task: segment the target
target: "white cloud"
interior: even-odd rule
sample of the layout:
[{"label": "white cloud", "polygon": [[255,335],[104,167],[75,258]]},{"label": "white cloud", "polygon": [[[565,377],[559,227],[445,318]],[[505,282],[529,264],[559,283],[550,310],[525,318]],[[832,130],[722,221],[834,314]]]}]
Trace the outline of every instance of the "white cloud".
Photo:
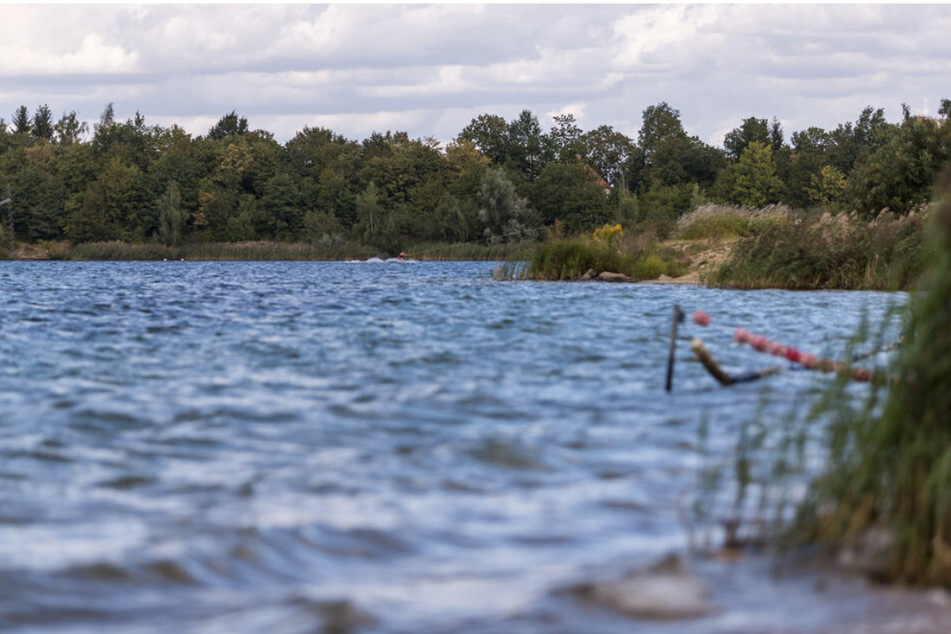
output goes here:
[{"label": "white cloud", "polygon": [[430,5],[145,5],[0,5],[0,113],[10,113],[19,105],[49,103],[55,112],[75,109],[83,118],[96,119],[107,102],[114,102],[121,118],[140,110],[152,122],[181,121],[203,133],[222,115],[235,109],[257,127],[272,125],[279,140],[293,135],[292,125],[340,126],[339,133],[360,139],[374,130],[404,129],[415,137],[451,138],[475,116],[488,112],[511,118],[530,108],[547,128],[551,113],[573,112],[586,130],[605,123],[635,137],[643,108],[663,101],[680,110],[687,131],[720,144],[725,126],[749,116],[782,118],[784,125],[830,127],[855,118],[865,105],[884,107],[897,119],[901,101],[927,108],[949,94],[947,79],[951,74],[951,5]]}]

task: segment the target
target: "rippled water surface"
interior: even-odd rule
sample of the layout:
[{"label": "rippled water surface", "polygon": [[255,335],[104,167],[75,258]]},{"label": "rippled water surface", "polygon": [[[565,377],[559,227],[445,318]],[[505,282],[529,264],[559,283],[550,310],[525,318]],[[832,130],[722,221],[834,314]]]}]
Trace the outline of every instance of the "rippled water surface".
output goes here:
[{"label": "rippled water surface", "polygon": [[[717,387],[680,343],[674,393],[662,390],[672,304],[707,310],[718,324],[745,327],[818,353],[840,354],[865,309],[877,316],[903,296],[868,293],[731,292],[689,287],[495,282],[488,263],[5,263],[0,269],[0,631],[61,632],[629,632],[651,627],[577,602],[558,589],[601,575],[624,571],[686,547],[682,502],[696,484],[699,421],[709,422],[713,444],[733,444],[739,424],[753,415],[766,388],[774,401],[791,401],[815,379],[799,372],[727,390]],[[768,594],[750,568],[746,598],[714,592],[725,614],[675,631],[758,631],[774,617],[801,619],[805,628],[847,617],[825,606],[803,615],[806,590],[788,591],[791,608],[750,606],[750,597]],[[752,369],[769,361],[731,345],[727,328],[702,333],[710,346],[731,368]]]}]

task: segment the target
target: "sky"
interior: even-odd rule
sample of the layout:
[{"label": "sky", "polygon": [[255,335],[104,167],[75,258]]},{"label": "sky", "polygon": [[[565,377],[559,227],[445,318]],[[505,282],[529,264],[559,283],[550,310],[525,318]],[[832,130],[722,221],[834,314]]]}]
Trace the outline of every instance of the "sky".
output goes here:
[{"label": "sky", "polygon": [[71,111],[93,124],[111,102],[120,121],[141,113],[149,125],[178,125],[193,135],[205,134],[221,116],[235,110],[252,128],[269,130],[282,144],[306,126],[327,128],[357,142],[374,132],[405,131],[412,137],[450,142],[474,118],[487,112],[511,120],[528,108],[548,131],[554,115],[571,113],[584,131],[606,124],[636,140],[644,108],[664,102],[680,112],[685,131],[721,148],[724,135],[749,117],[780,120],[787,135],[811,126],[829,129],[857,119],[866,105],[884,109],[888,121],[900,121],[904,102],[914,114],[935,116],[942,98],[951,98],[951,4],[451,4],[110,4],[0,4],[0,114],[8,123],[20,104],[34,112],[40,104],[49,104],[55,118]]}]

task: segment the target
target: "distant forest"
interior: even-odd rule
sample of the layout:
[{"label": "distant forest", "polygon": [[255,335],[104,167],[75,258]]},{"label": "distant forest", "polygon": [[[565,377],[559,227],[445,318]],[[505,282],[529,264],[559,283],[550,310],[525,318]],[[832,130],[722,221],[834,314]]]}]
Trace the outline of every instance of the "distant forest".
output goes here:
[{"label": "distant forest", "polygon": [[[478,242],[491,244],[543,238],[557,222],[558,233],[587,232],[608,222],[651,227],[659,237],[683,214],[706,202],[758,207],[781,203],[794,208],[854,212],[871,219],[886,209],[902,215],[929,201],[936,174],[951,158],[951,101],[944,99],[937,118],[914,116],[905,105],[901,123],[887,123],[882,109],[865,108],[856,119],[829,130],[813,127],[785,136],[779,121],[749,117],[725,136],[721,150],[684,131],[679,112],[664,102],[645,108],[636,140],[606,125],[583,132],[572,115],[555,116],[547,132],[529,109],[510,121],[488,113],[474,118],[446,148],[433,139],[412,139],[404,132],[375,133],[362,141],[350,140],[328,129],[306,127],[282,146],[265,130],[250,130],[246,119],[233,112],[222,117],[205,135],[194,137],[178,127],[149,126],[140,114],[120,122],[109,104],[92,130],[72,112],[56,120],[48,106],[18,108],[9,123],[0,119],[0,199],[11,193],[15,240],[34,244],[42,241],[155,243],[267,241],[320,243],[351,242],[393,252],[405,244]],[[0,238],[9,240],[7,210],[0,207]]]}]

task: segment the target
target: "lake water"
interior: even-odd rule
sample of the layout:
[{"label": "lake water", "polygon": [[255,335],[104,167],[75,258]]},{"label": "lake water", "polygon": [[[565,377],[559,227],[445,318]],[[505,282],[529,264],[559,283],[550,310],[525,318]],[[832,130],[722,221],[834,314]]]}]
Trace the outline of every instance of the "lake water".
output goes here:
[{"label": "lake water", "polygon": [[[722,389],[691,359],[686,340],[698,332],[731,370],[769,366],[769,358],[730,343],[730,330],[739,325],[818,354],[840,355],[864,311],[874,318],[905,296],[874,293],[739,292],[675,286],[497,282],[490,263],[106,263],[0,262],[0,631],[7,632],[501,632],[653,632],[657,624],[624,617],[560,591],[568,586],[633,570],[688,547],[683,509],[697,491],[699,425],[710,426],[710,447],[729,448],[766,398],[788,410],[811,399],[817,378],[792,371],[762,382]],[[793,632],[818,631],[860,619],[872,599],[861,587],[838,597],[820,593],[811,575],[776,578],[765,559],[736,562],[695,561],[721,611],[712,617],[664,625],[667,632],[762,632],[782,622]],[[672,394],[663,391],[671,308],[674,303],[713,315],[710,331],[684,324]]]}]

